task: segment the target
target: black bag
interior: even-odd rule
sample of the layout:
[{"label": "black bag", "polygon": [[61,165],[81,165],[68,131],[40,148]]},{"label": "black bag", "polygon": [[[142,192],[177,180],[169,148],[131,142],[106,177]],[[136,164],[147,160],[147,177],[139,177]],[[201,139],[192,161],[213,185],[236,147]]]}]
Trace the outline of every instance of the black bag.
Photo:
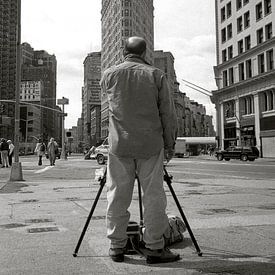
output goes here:
[{"label": "black bag", "polygon": [[40,151],[44,152],[46,148],[44,143],[42,143],[40,147]]},{"label": "black bag", "polygon": [[139,224],[133,221],[129,221],[127,229],[127,234],[128,238],[126,246],[126,254],[130,255],[132,254],[136,254],[137,252],[135,248],[134,250],[133,244],[139,244],[140,240],[140,229]]}]

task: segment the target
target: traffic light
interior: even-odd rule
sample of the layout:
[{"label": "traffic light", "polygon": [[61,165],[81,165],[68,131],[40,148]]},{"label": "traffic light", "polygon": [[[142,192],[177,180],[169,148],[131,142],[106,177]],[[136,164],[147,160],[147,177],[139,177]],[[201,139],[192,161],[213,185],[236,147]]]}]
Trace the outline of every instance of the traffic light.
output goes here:
[{"label": "traffic light", "polygon": [[0,105],[0,114],[4,113],[5,109],[5,105],[1,104]]},{"label": "traffic light", "polygon": [[71,132],[66,132],[66,137],[71,137]]}]

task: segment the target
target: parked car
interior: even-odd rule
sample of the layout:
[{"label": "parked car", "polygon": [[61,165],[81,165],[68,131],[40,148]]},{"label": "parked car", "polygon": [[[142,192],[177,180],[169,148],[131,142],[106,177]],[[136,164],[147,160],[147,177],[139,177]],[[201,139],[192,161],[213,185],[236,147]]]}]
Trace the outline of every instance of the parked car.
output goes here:
[{"label": "parked car", "polygon": [[219,150],[215,152],[215,155],[219,161],[222,161],[224,158],[227,162],[228,161],[231,159],[239,159],[243,161],[248,161],[246,160],[253,161],[259,157],[259,150],[254,146],[248,147],[242,146],[244,147],[238,146],[231,146],[224,150]]},{"label": "parked car", "polygon": [[106,138],[102,144],[100,146],[96,147],[93,146],[88,152],[85,156],[84,159],[96,159],[98,163],[98,164],[102,165],[105,164],[106,161],[108,157],[108,149],[109,151],[108,139]]}]

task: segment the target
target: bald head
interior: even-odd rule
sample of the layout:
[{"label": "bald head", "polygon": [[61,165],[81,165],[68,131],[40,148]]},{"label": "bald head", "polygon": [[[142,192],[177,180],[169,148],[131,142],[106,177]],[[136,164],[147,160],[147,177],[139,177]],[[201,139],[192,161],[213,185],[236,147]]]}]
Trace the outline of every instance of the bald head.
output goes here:
[{"label": "bald head", "polygon": [[129,54],[136,54],[140,56],[142,56],[146,51],[146,43],[144,39],[140,37],[134,36],[135,37],[130,37],[126,39],[124,50],[124,56],[128,55]]}]

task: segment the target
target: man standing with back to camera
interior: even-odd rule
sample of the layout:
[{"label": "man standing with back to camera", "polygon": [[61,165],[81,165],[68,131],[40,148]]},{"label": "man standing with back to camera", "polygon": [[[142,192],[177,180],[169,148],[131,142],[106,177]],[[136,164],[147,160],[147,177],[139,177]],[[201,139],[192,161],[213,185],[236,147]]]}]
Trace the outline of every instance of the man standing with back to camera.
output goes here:
[{"label": "man standing with back to camera", "polygon": [[145,243],[144,253],[148,263],[157,263],[177,261],[180,257],[164,247],[164,239],[163,235],[168,226],[168,218],[165,211],[167,203],[163,185],[163,164],[164,158],[168,161],[173,157],[177,128],[176,116],[173,102],[164,73],[158,69],[150,65],[144,60],[146,52],[146,41],[140,37],[130,37],[125,41],[124,54],[125,59],[123,63],[111,67],[104,72],[101,81],[102,92],[107,94],[109,105],[109,152],[107,168],[107,199],[108,203],[106,219],[107,223],[107,236],[110,240],[109,254],[113,261],[120,262],[124,261],[124,254],[126,250],[127,236],[126,232],[130,216],[128,209],[131,203],[136,173],[138,175],[143,192],[144,219],[145,229],[142,239]]}]

